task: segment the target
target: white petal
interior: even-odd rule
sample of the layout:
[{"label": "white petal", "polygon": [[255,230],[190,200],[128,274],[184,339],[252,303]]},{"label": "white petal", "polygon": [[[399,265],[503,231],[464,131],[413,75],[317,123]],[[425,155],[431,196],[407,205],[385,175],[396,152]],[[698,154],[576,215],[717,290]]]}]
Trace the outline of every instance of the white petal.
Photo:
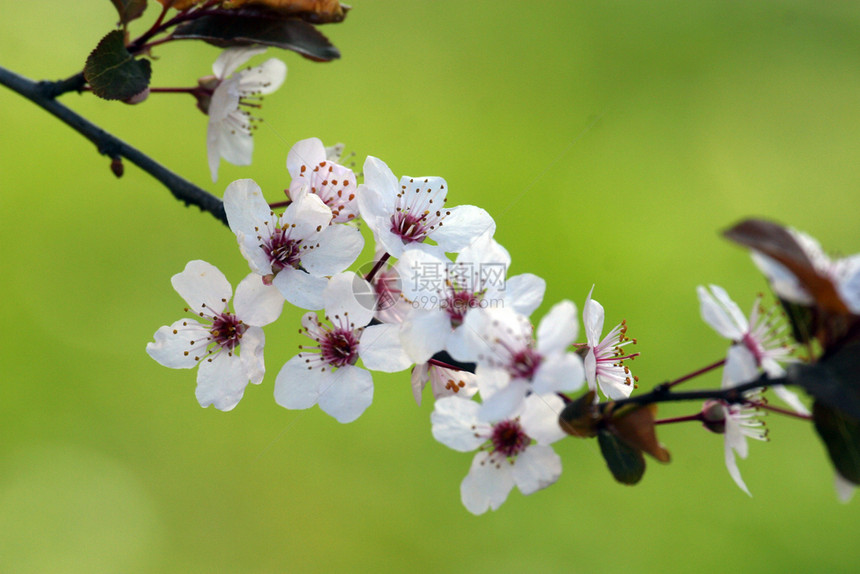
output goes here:
[{"label": "white petal", "polygon": [[233,409],[241,399],[248,382],[248,374],[240,358],[236,354],[231,355],[225,352],[221,352],[208,359],[201,361],[197,378],[196,396],[200,405],[205,408],[213,404],[217,410],[228,411]]},{"label": "white petal", "polygon": [[545,358],[539,367],[532,382],[534,392],[541,394],[556,392],[578,390],[583,384],[585,377],[585,373],[582,360],[577,354],[571,353],[555,354]]},{"label": "white petal", "polygon": [[734,341],[742,340],[744,334],[749,328],[748,321],[736,304],[729,297],[725,290],[715,285],[710,285],[710,291],[702,286],[697,286],[697,291],[700,302],[700,310],[703,320],[721,335]]},{"label": "white petal", "polygon": [[533,393],[526,398],[525,409],[520,418],[520,422],[526,434],[540,444],[550,444],[567,436],[560,426],[558,418],[564,407],[562,399],[556,394],[547,394],[541,395]]},{"label": "white petal", "polygon": [[[241,123],[246,122],[245,118],[235,113],[228,119],[218,122],[210,122],[207,134],[207,148],[216,150],[219,155],[226,161],[236,166],[246,166],[252,164],[253,144],[253,136],[241,129],[236,128],[232,123],[237,121]],[[217,174],[213,172],[213,180]]]},{"label": "white petal", "polygon": [[213,72],[215,76],[222,79],[230,75],[237,69],[254,56],[264,53],[267,49],[264,47],[256,47],[248,46],[246,47],[235,47],[224,50],[218,57],[213,65]]},{"label": "white petal", "polygon": [[421,406],[423,390],[429,380],[429,364],[424,363],[422,364],[416,364],[411,371],[411,385],[416,403]]},{"label": "white petal", "polygon": [[494,234],[495,228],[495,223],[491,216],[483,209],[475,206],[463,205],[447,209],[450,213],[444,218],[442,223],[430,236],[445,252],[458,252],[464,249],[484,233]]},{"label": "white petal", "polygon": [[353,272],[349,271],[335,275],[329,280],[322,294],[326,316],[334,322],[336,318],[347,318],[353,328],[361,328],[371,322],[375,311],[376,297],[373,288],[365,279]]},{"label": "white petal", "polygon": [[400,338],[403,348],[412,361],[416,363],[425,363],[436,353],[445,349],[447,340],[452,331],[450,319],[446,312],[441,310],[431,310],[413,309],[401,325]]},{"label": "white petal", "polygon": [[775,393],[780,399],[791,407],[796,412],[800,414],[807,415],[811,414],[809,410],[801,401],[798,395],[783,385],[774,385],[772,388]]},{"label": "white petal", "polygon": [[838,498],[839,498],[840,502],[845,503],[849,502],[855,493],[857,486],[843,477],[839,472],[835,471],[834,474],[834,483]]},{"label": "white petal", "polygon": [[315,248],[302,257],[302,265],[312,274],[320,276],[329,276],[343,271],[354,262],[364,247],[364,240],[359,229],[352,226],[340,224],[333,224],[323,230],[318,239]]},{"label": "white petal", "polygon": [[[725,462],[727,468],[730,475],[737,485],[746,493],[751,496],[750,492],[742,478],[731,446],[729,443],[727,435],[724,448]],[[728,433],[728,424],[726,429]]]},{"label": "white petal", "polygon": [[244,95],[263,95],[272,93],[281,87],[286,78],[287,72],[287,67],[285,63],[280,60],[275,58],[271,58],[260,65],[240,72],[239,77],[239,90]]},{"label": "white petal", "polygon": [[240,354],[248,379],[254,384],[260,384],[265,374],[264,350],[265,344],[265,336],[263,330],[259,327],[252,326],[247,329],[242,338],[241,345]]},{"label": "white petal", "polygon": [[478,418],[479,403],[471,400],[452,396],[438,399],[434,405],[434,410],[431,414],[432,432],[434,438],[448,447],[461,452],[468,452],[476,449],[484,443],[492,432],[492,427]]},{"label": "white petal", "polygon": [[315,137],[299,141],[290,149],[287,158],[286,166],[293,181],[301,176],[301,167],[306,165],[306,171],[312,170],[313,167],[326,160],[326,156],[325,149],[321,140]]},{"label": "white petal", "polygon": [[521,379],[514,379],[505,387],[496,392],[492,396],[486,397],[482,396],[484,401],[479,411],[479,416],[482,420],[491,421],[499,421],[504,419],[513,417],[521,413],[525,405],[525,395],[529,389],[527,383]]},{"label": "white petal", "polygon": [[812,298],[801,285],[796,276],[783,265],[770,257],[757,252],[752,252],[751,256],[754,262],[759,269],[768,279],[775,294],[780,298],[792,302],[802,304],[808,304],[812,303]]},{"label": "white petal", "polygon": [[499,465],[495,465],[486,451],[480,451],[474,458],[469,472],[461,484],[461,499],[465,507],[472,513],[478,515],[484,513],[489,509],[496,510],[506,499],[514,485],[514,481],[510,470],[510,466],[506,461]]},{"label": "white petal", "polygon": [[247,276],[237,287],[234,302],[234,308],[239,319],[246,324],[259,327],[267,325],[275,321],[281,314],[284,302],[284,297],[274,285],[266,285],[260,275],[253,273]]},{"label": "white petal", "polygon": [[[230,115],[238,110],[240,97],[239,90],[239,78],[232,78],[224,80],[218,84],[211,97],[208,110],[210,130],[217,127],[218,133],[227,133],[229,129],[224,123]],[[209,135],[212,135],[211,130]]]},{"label": "white petal", "polygon": [[381,324],[366,327],[360,338],[359,347],[359,354],[365,366],[370,370],[386,372],[398,372],[407,368],[414,363],[408,356],[401,345],[398,325]]},{"label": "white petal", "polygon": [[722,388],[729,388],[754,380],[758,375],[758,367],[755,358],[748,348],[742,344],[736,344],[731,346],[728,352],[723,372]]},{"label": "white petal", "polygon": [[314,276],[291,267],[287,267],[279,272],[273,279],[273,284],[288,302],[300,308],[310,310],[319,310],[324,307],[323,292],[328,283],[328,279]]},{"label": "white petal", "polygon": [[189,319],[181,319],[169,326],[161,326],[154,335],[155,342],[147,343],[146,352],[161,365],[171,368],[192,368],[198,364],[198,357],[185,353],[192,347],[191,342],[204,340],[209,334],[208,329],[196,321]]},{"label": "white petal", "polygon": [[348,423],[357,419],[372,403],[373,395],[373,385],[371,373],[367,370],[352,366],[345,366],[330,374],[320,386],[320,392],[318,402],[321,409],[342,423]]},{"label": "white petal", "polygon": [[240,252],[244,258],[248,261],[249,267],[255,274],[262,276],[271,275],[273,271],[271,257],[262,246],[261,241],[256,234],[247,236],[239,231],[236,236]]},{"label": "white petal", "polygon": [[220,313],[226,308],[228,302],[232,296],[232,287],[222,272],[212,265],[204,261],[196,260],[189,262],[183,271],[173,276],[170,281],[174,288],[187,303],[192,311],[196,314],[203,314],[209,316]]},{"label": "white petal", "polygon": [[550,446],[540,445],[531,445],[516,457],[511,472],[514,482],[524,495],[528,495],[553,484],[559,479],[562,470],[561,459]]},{"label": "white petal", "polygon": [[223,198],[224,206],[229,225],[234,234],[242,234],[255,238],[260,232],[259,227],[273,227],[276,217],[271,213],[271,209],[263,196],[262,191],[258,184],[251,179],[241,179],[233,182],[227,186]]},{"label": "white petal", "polygon": [[544,356],[564,351],[576,338],[578,334],[578,324],[576,307],[571,301],[565,300],[554,305],[550,311],[541,321],[538,327],[536,339],[538,352]]},{"label": "white petal", "polygon": [[393,214],[395,199],[400,190],[398,180],[386,164],[381,160],[372,156],[368,156],[363,166],[364,182],[357,192],[357,197],[361,215],[366,221],[370,218],[389,218]]},{"label": "white petal", "polygon": [[493,233],[494,229],[487,229],[459,252],[457,259],[457,263],[471,263],[478,265],[489,263],[500,264],[506,268],[510,266],[511,260],[510,253],[493,238]]},{"label": "white petal", "polygon": [[410,247],[403,252],[394,268],[402,279],[402,292],[408,300],[416,301],[423,308],[438,307],[446,289],[445,283],[447,270],[451,264],[450,260],[421,248]]},{"label": "white petal", "polygon": [[306,409],[317,403],[321,385],[331,373],[317,368],[309,369],[305,358],[300,354],[292,358],[283,365],[276,378],[274,390],[274,395],[276,403],[288,409]]},{"label": "white petal", "polygon": [[538,306],[542,303],[546,287],[546,281],[541,277],[528,273],[509,278],[506,282],[504,294],[506,306],[523,315],[530,316]]},{"label": "white petal", "polygon": [[313,194],[298,195],[286,209],[281,217],[282,227],[290,226],[290,239],[308,239],[312,237],[316,240],[323,231],[328,227],[332,217],[331,209],[323,203],[319,197]]},{"label": "white petal", "polygon": [[586,300],[583,312],[583,321],[587,342],[590,348],[594,348],[599,344],[604,322],[604,308],[596,301],[591,298],[594,287],[592,287]]}]

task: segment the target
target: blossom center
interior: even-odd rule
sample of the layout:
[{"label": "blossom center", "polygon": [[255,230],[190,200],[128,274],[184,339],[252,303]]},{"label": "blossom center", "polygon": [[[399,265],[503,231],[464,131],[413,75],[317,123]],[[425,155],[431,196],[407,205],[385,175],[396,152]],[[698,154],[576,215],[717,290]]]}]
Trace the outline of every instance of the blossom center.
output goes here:
[{"label": "blossom center", "polygon": [[265,242],[262,247],[268,256],[272,265],[273,271],[278,271],[287,267],[291,267],[298,268],[300,264],[301,242],[290,238],[286,230],[278,227]]},{"label": "blossom center", "polygon": [[231,352],[240,344],[242,336],[247,329],[246,325],[234,315],[230,313],[220,313],[213,318],[213,323],[210,330],[213,342],[221,348]]},{"label": "blossom center", "polygon": [[444,309],[449,316],[453,327],[457,327],[461,325],[466,314],[470,309],[479,307],[482,299],[481,295],[468,291],[457,291],[452,289],[448,294],[445,300],[442,304]]},{"label": "blossom center", "polygon": [[336,328],[326,333],[320,344],[320,348],[323,361],[334,367],[341,367],[355,364],[359,356],[358,351],[358,339],[352,330],[340,328]]},{"label": "blossom center", "polygon": [[406,243],[421,242],[427,237],[427,229],[423,222],[424,217],[417,217],[411,213],[407,212],[397,212],[391,216],[392,227],[391,232],[397,235]]},{"label": "blossom center", "polygon": [[494,425],[490,439],[495,453],[499,453],[505,457],[514,457],[524,451],[531,442],[531,438],[524,431],[518,420],[507,420]]},{"label": "blossom center", "polygon": [[511,361],[509,365],[509,370],[513,376],[517,378],[532,379],[542,361],[542,357],[537,351],[530,347],[526,347],[511,356]]}]

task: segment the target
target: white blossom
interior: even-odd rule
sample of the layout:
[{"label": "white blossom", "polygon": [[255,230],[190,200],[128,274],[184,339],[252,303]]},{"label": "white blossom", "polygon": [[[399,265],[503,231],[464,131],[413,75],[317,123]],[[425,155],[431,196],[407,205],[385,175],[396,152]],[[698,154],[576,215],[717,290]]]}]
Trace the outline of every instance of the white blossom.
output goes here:
[{"label": "white blossom", "polygon": [[234,303],[235,313],[228,311],[227,304],[233,294],[231,285],[219,270],[207,262],[196,260],[188,263],[184,271],[172,277],[171,282],[176,290],[189,305],[188,309],[205,322],[189,319],[180,319],[171,325],[159,328],[154,335],[155,342],[148,343],[146,349],[148,354],[159,363],[170,368],[192,368],[198,365],[196,397],[202,407],[213,405],[219,410],[229,411],[238,404],[249,381],[257,385],[261,382],[265,372],[263,353],[265,338],[261,327],[277,320],[282,310],[284,299],[273,287],[264,285],[259,276],[250,273],[237,287]]}]

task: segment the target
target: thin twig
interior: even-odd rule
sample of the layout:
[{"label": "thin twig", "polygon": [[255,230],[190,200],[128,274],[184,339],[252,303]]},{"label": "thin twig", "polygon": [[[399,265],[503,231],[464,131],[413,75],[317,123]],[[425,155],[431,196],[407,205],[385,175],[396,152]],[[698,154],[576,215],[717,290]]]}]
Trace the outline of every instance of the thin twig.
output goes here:
[{"label": "thin twig", "polygon": [[58,94],[81,88],[82,84],[75,88],[79,81],[77,75],[59,82],[35,82],[8,70],[0,66],[0,83],[41,107],[94,143],[99,153],[107,156],[116,161],[126,158],[160,182],[179,200],[188,205],[194,205],[211,214],[226,225],[227,219],[223,204],[220,199],[171,171],[140,151],[97,126],[54,99]]}]

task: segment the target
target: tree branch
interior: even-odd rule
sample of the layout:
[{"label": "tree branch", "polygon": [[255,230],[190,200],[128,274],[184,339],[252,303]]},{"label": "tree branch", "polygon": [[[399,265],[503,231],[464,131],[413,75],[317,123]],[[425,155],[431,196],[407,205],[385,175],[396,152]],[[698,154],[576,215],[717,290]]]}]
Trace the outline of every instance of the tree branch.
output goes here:
[{"label": "tree branch", "polygon": [[82,77],[77,75],[59,82],[35,82],[8,70],[0,66],[0,84],[23,96],[44,109],[94,143],[99,153],[119,162],[124,157],[160,182],[178,199],[188,206],[194,205],[211,214],[226,225],[227,219],[223,204],[220,199],[171,171],[140,151],[97,126],[54,99],[59,94],[81,88]]}]

